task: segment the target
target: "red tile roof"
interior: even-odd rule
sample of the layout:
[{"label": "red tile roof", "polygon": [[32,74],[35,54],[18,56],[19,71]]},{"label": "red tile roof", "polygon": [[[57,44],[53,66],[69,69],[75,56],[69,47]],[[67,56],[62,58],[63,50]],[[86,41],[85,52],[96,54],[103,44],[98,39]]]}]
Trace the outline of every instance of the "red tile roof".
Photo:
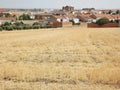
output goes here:
[{"label": "red tile roof", "polygon": [[92,14],[79,14],[77,17],[85,18],[90,19],[91,19],[93,18],[89,16]]},{"label": "red tile roof", "polygon": [[55,18],[60,19],[66,18],[67,17],[63,16],[54,15]]},{"label": "red tile roof", "polygon": [[106,14],[95,14],[93,15],[97,18],[103,18],[104,17],[110,19],[120,19],[120,15],[116,15]]},{"label": "red tile roof", "polygon": [[0,12],[6,12],[6,9],[0,8]]}]

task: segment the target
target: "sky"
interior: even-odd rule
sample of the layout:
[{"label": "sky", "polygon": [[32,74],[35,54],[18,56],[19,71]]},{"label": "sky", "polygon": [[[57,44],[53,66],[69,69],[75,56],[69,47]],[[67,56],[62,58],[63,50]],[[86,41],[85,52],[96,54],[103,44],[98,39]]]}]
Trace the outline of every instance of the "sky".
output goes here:
[{"label": "sky", "polygon": [[0,8],[52,8],[50,9],[55,8],[62,8],[62,6],[70,5],[75,7],[75,9],[88,8],[104,9],[120,9],[120,0],[0,0]]}]

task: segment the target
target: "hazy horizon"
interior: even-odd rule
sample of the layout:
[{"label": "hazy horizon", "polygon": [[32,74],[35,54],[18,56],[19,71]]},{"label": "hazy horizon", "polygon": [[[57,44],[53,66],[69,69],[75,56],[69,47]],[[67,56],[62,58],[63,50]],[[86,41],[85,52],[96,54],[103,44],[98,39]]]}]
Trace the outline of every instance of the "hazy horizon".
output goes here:
[{"label": "hazy horizon", "polygon": [[33,1],[25,0],[3,0],[5,1],[0,1],[0,8],[21,8],[25,9],[40,8],[45,8],[56,9],[54,8],[59,9],[63,7],[61,6],[71,5],[69,6],[73,6],[76,8],[74,9],[89,8],[104,9],[120,9],[120,1],[116,0],[112,1],[96,0],[75,0],[77,1],[71,0],[56,0],[58,1],[50,0],[41,1],[37,0],[35,1],[31,0]]}]

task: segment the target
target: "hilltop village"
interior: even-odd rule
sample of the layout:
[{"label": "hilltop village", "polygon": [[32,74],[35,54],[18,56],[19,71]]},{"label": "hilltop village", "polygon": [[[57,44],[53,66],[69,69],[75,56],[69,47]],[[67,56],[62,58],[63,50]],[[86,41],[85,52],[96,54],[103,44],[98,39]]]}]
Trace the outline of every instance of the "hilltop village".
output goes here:
[{"label": "hilltop village", "polygon": [[113,9],[101,10],[97,10],[94,8],[90,8],[76,9],[72,6],[64,6],[60,9],[16,9],[4,8],[0,8],[0,25],[1,25],[0,29],[29,29],[34,28],[32,29],[43,28],[51,28],[71,26],[76,25],[80,25],[80,23],[96,23],[99,19],[104,18],[108,19],[110,23],[117,23],[117,26],[120,26],[119,21],[120,23],[120,9]]}]

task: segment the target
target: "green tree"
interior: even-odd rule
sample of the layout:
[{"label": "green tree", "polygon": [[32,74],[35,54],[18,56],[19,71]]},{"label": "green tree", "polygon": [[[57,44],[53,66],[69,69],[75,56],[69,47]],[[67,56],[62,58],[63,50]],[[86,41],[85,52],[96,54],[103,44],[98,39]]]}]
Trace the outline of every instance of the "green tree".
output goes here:
[{"label": "green tree", "polygon": [[6,22],[2,25],[5,26],[10,26],[12,24],[10,22]]},{"label": "green tree", "polygon": [[118,10],[117,9],[116,14],[120,14],[120,10]]},{"label": "green tree", "polygon": [[25,24],[21,21],[22,22],[16,22],[15,25],[18,26],[23,25]]},{"label": "green tree", "polygon": [[13,30],[13,26],[11,25],[5,26],[7,28],[5,29],[9,31]]},{"label": "green tree", "polygon": [[21,14],[23,15],[19,16],[19,20],[31,20],[30,15],[26,14]]},{"label": "green tree", "polygon": [[96,24],[101,25],[103,25],[109,23],[109,19],[105,18],[102,18],[98,20],[97,19]]},{"label": "green tree", "polygon": [[24,29],[24,25],[19,25],[21,26],[17,26],[17,30],[21,30]]},{"label": "green tree", "polygon": [[0,31],[4,30],[3,29],[0,25]]},{"label": "green tree", "polygon": [[39,29],[40,27],[40,25],[33,25],[32,28],[35,29]]},{"label": "green tree", "polygon": [[10,13],[6,13],[5,16],[6,17],[10,17],[11,16]]},{"label": "green tree", "polygon": [[113,11],[109,10],[108,14],[111,14],[112,12]]}]

